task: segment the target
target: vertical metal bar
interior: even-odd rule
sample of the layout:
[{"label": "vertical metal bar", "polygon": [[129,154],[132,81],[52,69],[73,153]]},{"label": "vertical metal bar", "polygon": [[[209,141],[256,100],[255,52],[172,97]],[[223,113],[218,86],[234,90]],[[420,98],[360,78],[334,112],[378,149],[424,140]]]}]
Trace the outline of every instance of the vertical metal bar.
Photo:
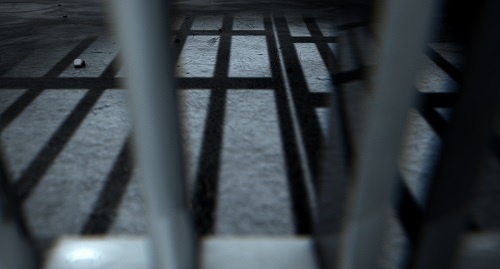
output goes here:
[{"label": "vertical metal bar", "polygon": [[340,260],[340,268],[345,269],[365,269],[380,268],[379,260],[386,221],[390,212],[393,187],[395,183],[398,159],[408,110],[412,100],[414,79],[421,56],[421,52],[429,31],[431,16],[435,8],[435,0],[411,1],[387,0],[385,20],[382,26],[379,60],[373,84],[374,92],[366,114],[367,131],[361,145],[361,155],[356,173],[351,202],[344,231]]},{"label": "vertical metal bar", "polygon": [[14,192],[10,190],[9,182],[3,164],[2,158],[0,158],[0,268],[5,269],[32,269],[37,268],[39,261],[38,250],[33,241],[21,216],[20,207],[13,195]]},{"label": "vertical metal bar", "polygon": [[159,0],[114,0],[112,5],[116,27],[123,47],[126,76],[131,100],[137,155],[148,209],[150,245],[155,268],[180,269],[195,268],[196,262],[194,232],[187,206],[185,182],[183,175],[183,167],[177,103],[177,94],[173,76],[173,66],[170,52],[169,1]]},{"label": "vertical metal bar", "polygon": [[500,26],[500,2],[496,0],[490,0],[485,3],[473,51],[469,58],[464,84],[459,94],[455,114],[445,139],[437,172],[432,186],[423,220],[421,224],[420,235],[415,247],[412,268],[421,269],[453,268],[456,253],[461,234],[464,230],[466,222],[466,215],[475,193],[480,183],[482,166],[491,142],[492,135],[500,112],[500,92],[498,88],[498,81],[500,54],[500,39],[497,34]]}]

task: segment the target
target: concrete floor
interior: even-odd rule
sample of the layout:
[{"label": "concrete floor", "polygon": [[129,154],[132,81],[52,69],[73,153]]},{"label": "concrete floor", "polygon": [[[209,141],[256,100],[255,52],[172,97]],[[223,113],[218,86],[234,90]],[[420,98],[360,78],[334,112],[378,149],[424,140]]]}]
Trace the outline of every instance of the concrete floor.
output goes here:
[{"label": "concrete floor", "polygon": [[[374,65],[372,39],[364,26],[341,28],[363,19],[346,15],[335,9],[324,9],[321,3],[299,11],[301,4],[279,13],[270,13],[263,7],[250,12],[237,10],[241,3],[209,4],[210,11],[200,12],[207,6],[200,2],[181,2],[176,4],[186,10],[175,14],[172,25],[172,46],[176,61],[189,193],[193,196],[193,210],[199,216],[197,226],[199,230],[217,235],[282,235],[309,234],[317,200],[316,189],[320,175],[324,138],[328,133],[329,95],[332,90],[341,91],[354,160],[363,130],[363,111],[368,91],[359,69]],[[11,180],[22,200],[29,225],[36,237],[45,239],[67,234],[146,234],[144,204],[129,142],[131,127],[119,58],[120,47],[107,20],[108,14],[98,0],[52,2],[41,0],[36,3],[0,3],[0,136],[1,148]],[[419,203],[423,204],[440,143],[438,124],[426,118],[415,107],[409,115],[407,136],[400,165],[402,177]],[[500,172],[499,162],[492,157],[487,175],[489,187],[485,187],[472,215],[481,228],[491,230],[500,229],[498,176]],[[415,86],[423,93],[453,92],[459,87],[453,77],[429,58],[422,55],[424,65]],[[461,66],[461,51],[455,43],[436,42],[429,45],[455,67]],[[406,244],[399,224],[394,220],[388,249],[401,248]],[[74,58],[83,58],[88,66],[77,70],[71,65]],[[450,109],[440,108],[435,110],[444,122],[450,117]],[[400,263],[401,256],[387,257],[388,268]],[[331,78],[332,71],[348,73],[357,70],[352,76]],[[338,16],[323,16],[329,12]]]},{"label": "concrete floor", "polygon": [[[137,176],[126,145],[130,132],[126,95],[121,83],[122,71],[117,61],[119,47],[105,19],[106,13],[96,0],[84,4],[68,1],[59,5],[41,1],[36,4],[21,3],[2,6],[4,14],[2,53],[2,89],[0,93],[2,120],[1,142],[7,168],[23,201],[29,225],[38,238],[52,238],[62,234],[123,234],[145,234],[144,207]],[[269,42],[276,30],[270,17],[261,13],[235,13],[231,19],[221,14],[201,15],[187,14],[176,17],[173,24],[173,34],[180,42],[173,42],[174,50],[178,54],[177,71],[181,86],[180,95],[186,153],[187,171],[191,192],[199,192],[192,182],[217,178],[218,184],[205,191],[204,196],[217,195],[216,202],[194,206],[196,210],[213,212],[216,220],[207,231],[217,234],[263,234],[290,235],[296,232],[289,191],[287,175],[297,169],[285,163],[287,153],[297,166],[307,165],[281,143],[292,138],[295,131],[289,125],[284,131],[277,114],[286,112],[291,97],[281,94],[278,102],[275,86],[283,87],[283,81],[274,82],[272,77],[279,73],[281,55],[277,55],[277,43]],[[303,69],[316,73],[306,74],[306,83],[314,92],[325,93],[329,91],[331,80],[317,51],[310,52],[311,44],[301,43],[296,46]],[[311,37],[299,13],[280,18],[283,22],[291,21],[291,36]],[[321,137],[326,131],[326,107],[310,110],[319,118],[316,137]],[[211,88],[227,79],[234,88],[225,88],[225,95],[219,101]],[[225,58],[223,47],[231,50],[227,71],[216,71],[218,62]],[[320,32],[329,38],[335,35],[325,19],[318,20]],[[70,64],[75,57],[86,60],[86,68],[76,69]],[[300,66],[289,65],[290,72],[302,70]],[[72,78],[79,78],[82,83],[73,84]],[[238,36],[230,37],[230,30],[238,32]],[[335,51],[335,44],[330,42],[330,50]],[[210,136],[202,133],[216,132]]]}]

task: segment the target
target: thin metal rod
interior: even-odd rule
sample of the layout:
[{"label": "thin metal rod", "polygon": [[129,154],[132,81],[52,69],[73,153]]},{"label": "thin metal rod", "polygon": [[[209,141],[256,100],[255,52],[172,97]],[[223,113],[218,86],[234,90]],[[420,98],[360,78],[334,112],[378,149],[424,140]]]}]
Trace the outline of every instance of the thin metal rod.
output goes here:
[{"label": "thin metal rod", "polygon": [[186,190],[183,172],[183,164],[177,103],[177,93],[173,78],[173,66],[170,52],[169,1],[159,0],[113,0],[112,5],[116,27],[123,47],[126,76],[131,100],[136,148],[141,178],[143,183],[147,205],[151,252],[155,268],[180,269],[194,268],[196,264],[194,233],[186,199]]},{"label": "thin metal rod", "polygon": [[374,93],[368,107],[366,116],[367,128],[366,134],[361,143],[361,154],[355,178],[347,220],[345,225],[340,258],[340,269],[367,269],[380,268],[379,258],[381,253],[383,236],[392,203],[393,191],[395,184],[397,167],[407,114],[412,100],[414,89],[413,84],[420,58],[420,53],[427,38],[431,15],[435,8],[435,1],[430,0],[416,1],[387,0],[385,20],[382,27],[378,66],[373,83]]}]

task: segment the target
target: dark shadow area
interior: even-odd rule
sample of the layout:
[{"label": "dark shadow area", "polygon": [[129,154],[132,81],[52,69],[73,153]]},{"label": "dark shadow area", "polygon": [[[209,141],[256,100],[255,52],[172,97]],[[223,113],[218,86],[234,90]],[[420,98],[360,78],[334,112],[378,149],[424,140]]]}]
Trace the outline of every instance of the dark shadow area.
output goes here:
[{"label": "dark shadow area", "polygon": [[112,226],[118,214],[118,210],[123,197],[127,190],[127,188],[132,176],[132,172],[135,164],[131,148],[131,138],[129,136],[123,145],[121,150],[114,163],[111,170],[106,179],[104,186],[100,192],[98,199],[95,203],[91,214],[90,214],[81,231],[81,235],[89,235],[106,234]]},{"label": "dark shadow area", "polygon": [[[213,233],[215,219],[215,211],[217,200],[218,180],[221,163],[220,164],[223,135],[223,125],[224,123],[227,88],[212,88],[209,104],[200,156],[198,163],[198,168],[191,204],[193,212],[194,222],[195,227],[199,234],[206,234]],[[223,81],[228,77],[229,63],[229,58],[231,46],[231,36],[226,30],[220,37],[220,41],[218,50],[214,76],[214,81]],[[222,24],[222,29],[232,29],[233,19],[231,16],[224,16]]]},{"label": "dark shadow area", "polygon": [[279,37],[274,35],[272,20],[272,15],[266,14],[264,17],[264,24],[266,31],[266,37],[269,56],[271,64],[271,68],[272,76],[275,82],[274,86],[276,105],[278,112],[278,119],[280,126],[280,130],[282,146],[285,156],[286,170],[291,202],[291,206],[293,214],[296,234],[303,235],[310,234],[312,230],[312,217],[311,208],[315,205],[312,205],[308,202],[310,197],[308,193],[303,170],[299,156],[299,152],[293,129],[294,124],[292,119],[291,112],[287,99],[287,95],[282,74],[283,70],[281,68],[278,48],[276,44]]},{"label": "dark shadow area", "polygon": [[37,265],[41,264],[42,258],[39,252],[40,250],[40,246],[30,230],[21,208],[21,204],[15,194],[10,183],[11,182],[2,157],[0,157],[0,227],[5,228],[5,226],[10,225],[15,228],[16,235],[20,237],[19,241],[26,245],[21,247],[24,247],[26,251],[26,256],[33,259],[33,264]]},{"label": "dark shadow area", "polygon": [[[54,133],[44,147],[40,151],[20,177],[20,178],[15,181],[14,188],[20,201],[22,202],[26,200],[55,160],[69,141],[105,90],[102,88],[88,90],[69,115]],[[112,74],[116,73],[116,64],[117,58],[115,58],[108,66],[101,76],[102,77],[106,77]]]},{"label": "dark shadow area", "polygon": [[0,85],[4,88],[28,88],[28,90],[3,112],[0,116],[0,132],[13,121],[26,107],[30,105],[33,100],[45,89],[52,88],[53,85],[40,85],[39,81],[42,81],[46,78],[56,78],[61,73],[71,64],[73,60],[77,57],[94,42],[97,37],[90,37],[83,40],[64,57],[40,79],[31,78],[16,78],[12,79],[0,78]]}]

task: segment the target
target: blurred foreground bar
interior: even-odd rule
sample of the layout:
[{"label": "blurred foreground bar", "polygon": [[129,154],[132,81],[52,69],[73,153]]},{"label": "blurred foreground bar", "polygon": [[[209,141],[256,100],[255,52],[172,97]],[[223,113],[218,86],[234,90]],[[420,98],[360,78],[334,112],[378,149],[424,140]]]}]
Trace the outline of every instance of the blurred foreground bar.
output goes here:
[{"label": "blurred foreground bar", "polygon": [[500,29],[500,1],[490,0],[485,3],[478,30],[469,57],[464,82],[455,109],[455,115],[448,130],[435,177],[432,184],[419,232],[412,255],[411,268],[418,269],[429,269],[452,268],[457,259],[456,255],[466,226],[466,218],[481,182],[486,156],[490,147],[494,133],[494,127],[497,123],[500,104],[500,92],[498,88],[498,74],[500,74],[500,59],[498,29]]},{"label": "blurred foreground bar", "polygon": [[[322,186],[331,186],[331,192],[337,192],[337,195],[330,195],[323,190],[322,195],[322,208],[319,209],[320,219],[326,222],[318,224],[319,229],[317,234],[319,259],[324,268],[361,269],[381,268],[380,260],[385,232],[392,204],[393,190],[407,115],[413,98],[415,77],[418,69],[421,52],[429,35],[432,18],[436,8],[436,2],[431,0],[419,1],[395,1],[386,1],[385,12],[380,31],[380,48],[378,52],[378,61],[372,87],[373,94],[367,105],[366,116],[366,133],[361,143],[358,163],[355,171],[349,171],[345,164],[345,154],[330,154],[328,162],[335,166],[338,171],[346,171],[342,174],[338,172],[335,178],[324,178],[328,181],[342,181],[338,184],[326,183]],[[328,199],[338,199],[338,193],[335,187],[342,186],[344,192],[348,192],[349,179],[352,175],[352,191],[343,202],[346,206],[347,212],[337,217],[346,218],[342,227],[320,216],[331,215],[329,211],[339,207],[323,200]],[[341,137],[333,130],[330,145],[338,145],[343,142],[336,141]],[[332,107],[332,123],[336,121],[335,107]],[[327,225],[336,225],[336,229],[328,229]],[[338,150],[342,146],[337,146],[332,150]]]},{"label": "blurred foreground bar", "polygon": [[39,262],[39,256],[37,244],[33,241],[22,216],[20,205],[17,201],[11,188],[10,183],[2,158],[0,158],[0,269],[33,269],[38,268]]},{"label": "blurred foreground bar", "polygon": [[174,72],[169,48],[170,38],[170,5],[168,1],[158,0],[115,0],[113,4],[114,15],[119,37],[122,42],[128,90],[132,105],[133,123],[138,161],[147,204],[150,247],[154,268],[183,269],[191,269],[195,267],[197,258],[195,251],[194,231],[188,209],[181,151],[180,129],[177,105],[177,93],[173,78]]}]

